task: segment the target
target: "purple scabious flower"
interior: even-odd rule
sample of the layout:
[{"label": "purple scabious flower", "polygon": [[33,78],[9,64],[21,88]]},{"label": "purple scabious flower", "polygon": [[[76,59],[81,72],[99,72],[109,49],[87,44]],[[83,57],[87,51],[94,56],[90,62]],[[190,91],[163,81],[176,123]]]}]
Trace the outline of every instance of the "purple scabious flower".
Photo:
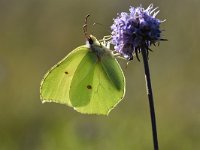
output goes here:
[{"label": "purple scabious flower", "polygon": [[112,38],[111,42],[114,46],[115,51],[119,53],[125,58],[129,60],[133,60],[133,56],[135,53],[138,59],[137,53],[141,51],[143,49],[150,50],[149,47],[150,45],[160,41],[161,39],[161,33],[160,26],[161,20],[155,18],[158,13],[159,13],[158,8],[159,7],[153,8],[153,4],[150,4],[147,9],[142,8],[141,6],[139,7],[133,7],[131,6],[129,10],[130,11],[129,13],[125,12],[118,14],[117,18],[114,19],[114,23],[111,27],[112,32],[111,34]]}]

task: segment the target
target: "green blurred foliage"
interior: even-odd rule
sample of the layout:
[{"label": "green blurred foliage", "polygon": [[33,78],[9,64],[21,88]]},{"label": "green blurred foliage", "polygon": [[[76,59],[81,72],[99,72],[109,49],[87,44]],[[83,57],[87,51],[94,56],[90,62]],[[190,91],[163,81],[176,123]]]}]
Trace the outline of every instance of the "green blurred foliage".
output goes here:
[{"label": "green blurred foliage", "polygon": [[[157,0],[147,1],[102,0],[100,1],[88,0],[84,1],[78,0],[69,1],[65,0],[20,0],[16,1],[12,0],[0,0],[0,113],[0,149],[3,150],[72,150],[129,150],[133,149],[142,150],[146,150],[153,149],[150,119],[144,79],[143,64],[135,60],[129,64],[128,68],[125,67],[126,62],[120,61],[126,76],[127,84],[127,91],[124,100],[107,116],[83,115],[66,106],[52,103],[46,104],[42,104],[39,98],[39,90],[40,82],[47,70],[61,59],[74,48],[85,43],[82,28],[84,17],[88,13],[92,14],[89,20],[89,31],[99,38],[109,34],[110,26],[112,23],[112,19],[118,12],[127,11],[130,5],[137,6],[141,4],[146,7],[152,2],[162,10],[157,17],[168,20],[161,26],[165,30],[162,35],[170,41],[160,43],[160,47],[151,47],[155,51],[150,54],[150,64],[157,116],[158,134],[161,150],[195,150],[200,149],[200,91],[200,70],[197,65],[200,63],[199,55],[200,21],[200,0],[155,1]],[[92,26],[93,22],[97,22],[103,25]]]}]

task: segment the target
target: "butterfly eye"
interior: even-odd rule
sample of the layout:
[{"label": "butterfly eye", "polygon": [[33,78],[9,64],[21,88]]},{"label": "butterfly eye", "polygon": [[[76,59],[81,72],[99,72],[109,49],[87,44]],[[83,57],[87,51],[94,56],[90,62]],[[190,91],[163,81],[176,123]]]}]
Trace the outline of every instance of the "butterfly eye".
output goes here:
[{"label": "butterfly eye", "polygon": [[88,39],[89,44],[92,45],[93,44],[93,40],[90,36]]}]

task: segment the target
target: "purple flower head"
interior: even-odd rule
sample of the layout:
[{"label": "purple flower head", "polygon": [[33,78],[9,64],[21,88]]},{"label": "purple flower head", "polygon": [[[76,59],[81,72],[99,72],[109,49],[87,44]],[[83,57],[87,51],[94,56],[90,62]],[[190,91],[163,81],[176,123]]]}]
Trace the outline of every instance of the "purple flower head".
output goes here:
[{"label": "purple flower head", "polygon": [[159,12],[160,11],[156,11],[157,7],[153,9],[153,4],[150,4],[148,8],[146,9],[145,9],[141,7],[136,7],[136,8],[131,6],[129,10],[130,11],[129,13],[123,12],[120,14],[118,14],[117,18],[114,19],[114,23],[111,27],[112,33],[111,32],[112,39],[111,43],[114,45],[114,49],[119,53],[125,58],[129,60],[133,60],[133,54],[141,51],[141,49],[146,49],[148,50],[150,45],[160,41],[161,40],[162,40],[160,36],[161,32],[160,27],[161,20],[155,18],[155,17]]}]

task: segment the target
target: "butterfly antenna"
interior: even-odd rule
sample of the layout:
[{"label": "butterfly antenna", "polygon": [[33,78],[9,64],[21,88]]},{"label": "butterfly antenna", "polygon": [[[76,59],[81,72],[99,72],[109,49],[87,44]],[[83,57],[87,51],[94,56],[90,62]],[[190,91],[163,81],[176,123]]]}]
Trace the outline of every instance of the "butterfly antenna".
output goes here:
[{"label": "butterfly antenna", "polygon": [[97,22],[95,22],[94,21],[93,26],[97,25],[101,26],[104,30],[110,33],[110,30],[106,30],[108,29],[102,24]]},{"label": "butterfly antenna", "polygon": [[94,21],[93,26],[98,25],[103,26],[104,28],[103,24],[96,22],[95,23]]},{"label": "butterfly antenna", "polygon": [[83,27],[83,31],[86,39],[89,39],[89,36],[87,32],[87,28],[88,24],[87,26],[88,18],[90,15],[89,13],[85,18],[84,24]]}]

